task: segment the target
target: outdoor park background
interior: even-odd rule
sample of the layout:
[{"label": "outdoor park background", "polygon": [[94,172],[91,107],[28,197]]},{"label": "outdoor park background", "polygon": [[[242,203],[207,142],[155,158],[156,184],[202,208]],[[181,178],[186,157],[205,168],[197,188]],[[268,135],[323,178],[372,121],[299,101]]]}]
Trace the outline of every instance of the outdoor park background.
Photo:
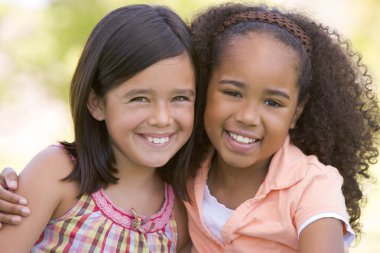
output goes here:
[{"label": "outdoor park background", "polygon": [[[110,0],[0,0],[0,170],[6,166],[11,166],[20,171],[35,153],[54,142],[65,139],[72,140],[72,130],[68,104],[68,89],[71,77],[84,44],[90,32],[99,19],[111,10],[123,5],[135,3],[147,3],[168,5],[185,19],[189,21],[196,11],[206,7],[210,4],[224,1],[198,0],[130,1]],[[380,0],[315,0],[311,1],[293,0],[268,0],[264,2],[270,5],[278,5],[288,8],[294,8],[310,14],[322,22],[339,31],[352,42],[353,48],[360,52],[376,82],[380,84],[380,4]],[[380,164],[372,167],[373,175],[378,178],[365,187],[368,202],[362,216],[363,233],[359,244],[349,252],[380,253]]]}]

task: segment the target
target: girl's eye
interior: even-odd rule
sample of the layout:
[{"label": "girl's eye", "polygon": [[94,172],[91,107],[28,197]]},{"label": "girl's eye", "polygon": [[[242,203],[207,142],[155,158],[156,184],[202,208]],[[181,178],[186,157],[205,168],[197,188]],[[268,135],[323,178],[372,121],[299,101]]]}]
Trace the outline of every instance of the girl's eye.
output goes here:
[{"label": "girl's eye", "polygon": [[177,102],[181,102],[190,101],[190,99],[188,97],[184,96],[177,96],[173,98],[173,101]]},{"label": "girl's eye", "polygon": [[239,91],[233,90],[224,90],[223,93],[229,96],[241,98],[242,96],[242,95]]},{"label": "girl's eye", "polygon": [[136,97],[134,98],[133,98],[129,101],[132,102],[148,102],[148,99],[145,97]]},{"label": "girl's eye", "polygon": [[268,99],[264,101],[265,104],[273,107],[282,107],[284,106],[280,103],[276,101],[271,99]]}]

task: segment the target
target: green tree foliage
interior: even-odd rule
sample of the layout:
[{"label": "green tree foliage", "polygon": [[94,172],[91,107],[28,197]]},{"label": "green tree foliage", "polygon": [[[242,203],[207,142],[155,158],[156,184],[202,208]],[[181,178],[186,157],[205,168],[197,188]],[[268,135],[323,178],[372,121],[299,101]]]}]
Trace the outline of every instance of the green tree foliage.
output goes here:
[{"label": "green tree foliage", "polygon": [[[200,9],[204,8],[213,3],[219,3],[224,1],[184,0],[138,1],[129,1],[115,0],[111,1],[101,0],[51,0],[45,8],[34,10],[24,10],[19,7],[0,5],[0,32],[4,23],[11,23],[8,29],[14,29],[17,35],[2,43],[0,35],[0,61],[3,52],[11,61],[10,67],[0,72],[0,100],[10,87],[15,79],[21,75],[25,75],[35,79],[45,87],[49,93],[64,101],[68,101],[68,89],[72,75],[85,42],[95,24],[108,12],[122,5],[138,3],[160,4],[169,6],[187,21]],[[380,0],[351,0],[346,3],[357,5],[361,15],[357,26],[358,32],[354,31],[352,40],[355,48],[362,52],[364,58],[364,62],[369,64],[371,70],[375,71],[374,67],[380,56],[378,49],[380,45],[380,37],[377,32],[380,26],[380,19],[376,16],[380,11]],[[380,73],[374,72],[375,76],[380,76]]]},{"label": "green tree foliage", "polygon": [[50,94],[66,102],[68,97],[68,90],[72,75],[85,42],[96,23],[108,12],[118,7],[128,4],[142,3],[168,5],[186,19],[190,18],[196,9],[210,1],[192,0],[137,1],[129,1],[115,0],[111,1],[99,0],[52,0],[43,9],[27,9],[19,5],[2,5],[0,9],[1,19],[11,24],[3,29],[16,30],[17,35],[10,38],[0,46],[0,53],[4,52],[10,62],[6,63],[9,67],[0,78],[0,100],[6,94],[17,78],[24,75],[44,86]]}]

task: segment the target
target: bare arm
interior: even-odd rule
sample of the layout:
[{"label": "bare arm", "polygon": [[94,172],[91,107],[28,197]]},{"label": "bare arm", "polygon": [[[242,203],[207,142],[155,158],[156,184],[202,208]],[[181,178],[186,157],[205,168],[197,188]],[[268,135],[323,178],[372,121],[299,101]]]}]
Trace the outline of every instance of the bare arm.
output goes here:
[{"label": "bare arm", "polygon": [[344,253],[343,233],[342,224],[340,220],[333,218],[322,218],[310,224],[304,228],[300,235],[300,246],[299,253]]},{"label": "bare arm", "polygon": [[18,180],[16,172],[11,168],[4,168],[0,175],[0,230],[4,224],[9,224],[16,225],[21,223],[22,217],[26,217],[30,214],[30,210],[27,206],[27,200],[21,196],[14,193],[17,188],[17,182]]},{"label": "bare arm", "polygon": [[23,222],[18,226],[13,226],[5,224],[0,232],[0,244],[3,252],[29,252],[35,243],[60,204],[64,195],[65,187],[64,183],[60,181],[66,174],[71,165],[69,160],[62,150],[52,148],[48,148],[37,155],[26,167],[20,175],[18,188],[16,193],[26,197],[29,201],[30,208],[33,212],[29,217],[25,218]]}]

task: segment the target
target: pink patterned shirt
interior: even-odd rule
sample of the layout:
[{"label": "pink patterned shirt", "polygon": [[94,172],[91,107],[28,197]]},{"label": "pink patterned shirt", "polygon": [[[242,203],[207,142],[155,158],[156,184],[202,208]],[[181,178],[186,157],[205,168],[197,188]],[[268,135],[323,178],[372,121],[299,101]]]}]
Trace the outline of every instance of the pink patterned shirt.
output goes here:
[{"label": "pink patterned shirt", "polygon": [[66,214],[59,218],[51,220],[48,224],[33,248],[31,252],[130,252],[175,252],[177,241],[177,226],[175,221],[173,212],[174,200],[174,194],[171,185],[165,185],[165,202],[159,212],[149,217],[138,215],[132,208],[131,212],[120,209],[113,204],[104,193],[102,189],[90,195],[85,194],[79,200]]}]

